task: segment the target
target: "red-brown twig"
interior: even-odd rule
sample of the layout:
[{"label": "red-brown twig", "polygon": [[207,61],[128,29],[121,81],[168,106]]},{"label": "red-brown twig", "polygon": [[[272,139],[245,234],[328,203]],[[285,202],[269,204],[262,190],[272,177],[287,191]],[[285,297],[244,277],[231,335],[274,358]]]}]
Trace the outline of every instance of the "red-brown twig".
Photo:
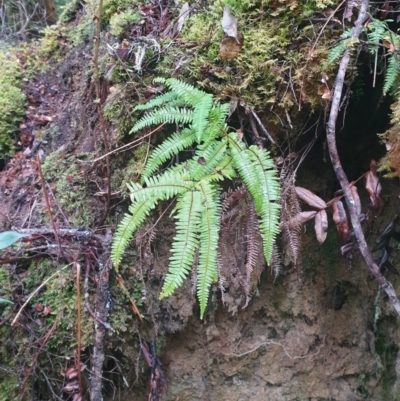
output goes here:
[{"label": "red-brown twig", "polygon": [[109,151],[109,147],[106,127],[106,123],[102,108],[101,99],[99,77],[99,70],[98,61],[99,57],[100,37],[101,20],[102,8],[103,0],[99,0],[98,9],[98,13],[95,18],[96,22],[94,54],[93,60],[94,72],[93,77],[95,89],[97,110],[100,122],[100,126],[104,147],[106,154],[106,168],[107,194],[106,205],[104,213],[102,218],[102,222],[104,222],[108,215],[110,207],[111,193],[111,173],[109,156],[108,155]]},{"label": "red-brown twig", "polygon": [[76,269],[76,286],[77,308],[77,357],[76,366],[78,366],[78,373],[79,393],[82,397],[83,391],[82,385],[81,368],[81,312],[81,297],[80,286],[81,266],[78,262],[74,262]]},{"label": "red-brown twig", "polygon": [[41,161],[39,155],[37,158],[38,168],[38,170],[41,182],[43,192],[50,221],[51,225],[53,229],[56,240],[59,247],[60,254],[62,255],[62,251],[59,238],[57,232],[53,217],[51,210],[51,208],[47,191],[42,171],[41,166]]},{"label": "red-brown twig", "polygon": [[[370,271],[373,275],[382,289],[386,292],[395,311],[400,317],[400,302],[392,285],[382,274],[379,268],[373,259],[370,251],[367,245],[351,192],[350,184],[344,171],[338,153],[336,143],[336,123],[340,107],[340,103],[343,90],[345,76],[350,58],[350,49],[347,48],[340,62],[338,72],[336,77],[330,113],[327,125],[327,138],[329,153],[336,176],[343,190],[357,243],[361,253]],[[363,28],[363,25],[367,18],[369,0],[361,0],[361,6],[352,37],[357,40]]]}]

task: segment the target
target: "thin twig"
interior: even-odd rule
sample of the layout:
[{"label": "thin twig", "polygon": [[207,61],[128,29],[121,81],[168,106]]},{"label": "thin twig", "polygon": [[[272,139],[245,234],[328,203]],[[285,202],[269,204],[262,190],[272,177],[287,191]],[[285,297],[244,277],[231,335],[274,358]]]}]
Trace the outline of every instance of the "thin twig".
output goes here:
[{"label": "thin twig", "polygon": [[98,114],[100,122],[100,126],[104,147],[106,154],[106,168],[107,194],[106,205],[104,213],[102,218],[102,222],[104,222],[108,215],[110,207],[111,195],[111,172],[109,156],[108,155],[109,151],[109,147],[107,134],[106,127],[106,123],[102,108],[101,99],[99,79],[99,64],[98,66],[99,58],[100,36],[101,20],[103,0],[99,0],[97,17],[95,17],[96,23],[94,54],[93,60],[94,72],[93,78],[94,82],[96,98],[95,100],[96,102]]},{"label": "thin twig", "polygon": [[79,262],[74,262],[76,269],[76,286],[77,308],[77,357],[76,366],[78,366],[78,375],[79,393],[82,397],[83,391],[82,383],[81,368],[81,297],[80,286],[81,266]]},{"label": "thin twig", "polygon": [[37,156],[38,170],[41,182],[43,192],[46,204],[46,206],[49,216],[50,222],[52,226],[57,243],[59,247],[60,253],[62,256],[62,251],[59,238],[57,232],[52,213],[47,191],[46,186],[43,175],[41,165],[41,161],[39,156]]},{"label": "thin twig", "polygon": [[70,264],[69,264],[57,271],[52,275],[46,279],[43,283],[39,285],[39,287],[34,290],[20,309],[13,320],[11,324],[11,326],[14,326],[23,310],[33,297],[42,287],[46,285],[48,281],[49,281],[55,276],[70,266],[72,265]]},{"label": "thin twig", "polygon": [[126,151],[131,149],[131,146],[138,144],[143,141],[143,139],[150,136],[164,126],[167,123],[163,123],[149,133],[131,142],[111,151],[104,155],[93,160],[86,161],[80,160],[78,160],[79,162],[84,163],[93,163],[103,159],[104,158],[115,153],[121,152],[122,151]]},{"label": "thin twig", "polygon": [[[327,125],[327,140],[329,152],[335,173],[343,191],[346,202],[349,212],[353,228],[359,249],[370,271],[382,289],[386,292],[395,311],[400,317],[400,302],[392,285],[382,274],[379,268],[373,259],[370,251],[367,245],[351,192],[350,184],[341,164],[336,144],[336,124],[340,106],[346,72],[350,59],[350,50],[348,47],[344,53],[339,65],[339,69],[336,77],[330,113]],[[364,23],[368,17],[368,13],[369,0],[361,0],[361,6],[352,36],[353,40],[358,38],[363,28]]]}]

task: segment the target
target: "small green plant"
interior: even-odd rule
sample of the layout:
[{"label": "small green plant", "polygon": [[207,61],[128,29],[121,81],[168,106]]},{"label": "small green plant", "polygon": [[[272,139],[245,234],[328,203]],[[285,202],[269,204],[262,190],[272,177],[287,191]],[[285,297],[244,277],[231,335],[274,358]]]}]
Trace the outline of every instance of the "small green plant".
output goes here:
[{"label": "small green plant", "polygon": [[[399,36],[390,30],[387,24],[389,22],[393,22],[390,20],[382,21],[374,19],[363,29],[368,39],[369,52],[375,56],[379,50],[380,46],[388,49],[386,54],[387,64],[385,74],[383,89],[383,95],[386,95],[394,86],[399,74],[398,56],[396,50],[399,46],[400,42]],[[343,33],[339,41],[331,50],[323,67],[324,70],[332,63],[340,57],[348,47],[349,48],[360,41],[352,39],[354,28],[350,28]]]},{"label": "small green plant", "polygon": [[[264,255],[268,264],[271,259],[273,243],[278,232],[279,206],[276,202],[279,198],[280,188],[273,161],[267,151],[256,146],[246,146],[235,131],[230,133],[226,122],[230,104],[221,104],[208,94],[176,79],[163,79],[155,79],[170,90],[143,105],[136,106],[135,110],[150,110],[135,125],[130,132],[136,132],[154,124],[167,123],[176,124],[182,128],[167,139],[151,153],[142,175],[142,183],[132,183],[128,186],[131,192],[132,204],[116,231],[112,248],[112,261],[118,266],[129,241],[151,211],[160,201],[176,198],[176,205],[174,211],[176,223],[176,235],[173,243],[169,269],[160,295],[161,299],[172,294],[183,282],[197,258],[197,294],[200,304],[200,316],[203,317],[208,300],[210,285],[218,279],[217,260],[221,210],[220,203],[221,186],[217,183],[238,177],[242,180],[253,198],[255,211],[259,217],[259,227],[263,241]],[[198,146],[192,158],[188,160],[170,167],[162,173],[156,174],[160,166],[183,150],[194,145]]]}]

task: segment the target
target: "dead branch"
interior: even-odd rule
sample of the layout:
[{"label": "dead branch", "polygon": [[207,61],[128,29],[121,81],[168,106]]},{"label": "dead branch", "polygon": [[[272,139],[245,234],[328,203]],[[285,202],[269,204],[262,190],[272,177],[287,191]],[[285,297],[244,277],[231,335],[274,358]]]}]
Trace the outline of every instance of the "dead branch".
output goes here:
[{"label": "dead branch", "polygon": [[[382,289],[386,292],[395,311],[400,317],[400,302],[392,285],[381,273],[379,268],[373,259],[370,251],[367,245],[351,192],[350,184],[344,171],[338,153],[336,143],[336,125],[343,89],[345,76],[350,59],[350,49],[347,48],[341,60],[335,82],[331,108],[327,125],[327,139],[329,152],[336,176],[343,190],[357,243],[361,253],[370,271],[373,275]],[[352,36],[353,39],[357,39],[362,31],[364,23],[368,17],[369,0],[361,0],[361,5],[359,13]]]}]

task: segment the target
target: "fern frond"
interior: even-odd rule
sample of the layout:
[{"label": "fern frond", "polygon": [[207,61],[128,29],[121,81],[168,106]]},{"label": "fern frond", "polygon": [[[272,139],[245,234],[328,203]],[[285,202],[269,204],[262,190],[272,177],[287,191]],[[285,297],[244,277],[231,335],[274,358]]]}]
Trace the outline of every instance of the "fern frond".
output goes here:
[{"label": "fern frond", "polygon": [[159,77],[154,79],[154,82],[162,83],[172,91],[176,93],[178,97],[193,107],[195,107],[201,101],[203,97],[208,96],[209,95],[205,92],[197,89],[193,86],[189,84],[174,78],[166,79]]},{"label": "fern frond", "polygon": [[377,20],[378,19],[373,19],[368,25],[368,32],[367,30],[368,41],[372,43],[369,48],[371,53],[375,53],[377,50],[380,43],[384,38],[388,30],[388,27],[385,21]]},{"label": "fern frond", "polygon": [[183,108],[172,107],[168,106],[165,106],[145,114],[134,126],[129,133],[133,133],[139,131],[144,128],[149,126],[164,123],[188,124],[192,122],[193,118],[193,111]]},{"label": "fern frond", "polygon": [[137,229],[144,221],[147,216],[157,203],[158,199],[147,199],[137,202],[133,202],[128,209],[130,214],[126,214],[118,226],[116,233],[115,232],[111,250],[111,259],[116,267],[120,264],[123,254],[129,242],[132,238],[134,233]]},{"label": "fern frond", "polygon": [[196,138],[196,132],[191,129],[187,128],[179,132],[173,134],[155,149],[151,154],[149,158],[142,174],[142,182],[145,177],[148,177],[152,174],[164,163],[169,159],[179,152],[192,145]]},{"label": "fern frond", "polygon": [[140,104],[136,106],[133,110],[134,111],[138,111],[147,110],[153,108],[158,107],[166,103],[167,103],[171,106],[175,106],[176,100],[178,99],[178,95],[174,92],[166,92],[168,93],[161,94],[143,104]]},{"label": "fern frond", "polygon": [[182,177],[182,173],[170,172],[168,171],[161,175],[150,177],[144,179],[146,187],[142,187],[139,183],[132,183],[128,186],[131,191],[131,199],[137,201],[153,198],[157,198],[159,200],[166,200],[184,192],[189,191],[193,188],[194,184],[193,182],[184,180]]},{"label": "fern frond", "polygon": [[275,203],[279,198],[279,183],[276,173],[272,168],[274,166],[269,156],[268,152],[255,146],[246,149],[244,144],[238,140],[236,136],[231,134],[229,137],[233,140],[231,148],[233,159],[241,177],[253,198],[256,212],[261,216],[260,231],[263,240],[264,254],[268,265],[271,259],[273,244],[276,236],[279,232],[279,213],[280,205]]},{"label": "fern frond", "polygon": [[192,266],[196,250],[198,249],[199,243],[198,233],[200,228],[201,214],[204,210],[202,203],[202,196],[199,191],[194,190],[187,192],[178,198],[177,207],[178,212],[175,217],[176,221],[176,233],[171,251],[172,255],[170,259],[170,264],[160,296],[161,299],[172,294],[178,287],[182,285],[183,281],[187,276]]},{"label": "fern frond", "polygon": [[384,81],[383,91],[383,95],[386,95],[394,85],[399,74],[399,68],[396,57],[395,55],[391,55],[389,58],[388,65],[385,76]]},{"label": "fern frond", "polygon": [[219,217],[220,211],[220,205],[219,196],[216,192],[215,187],[206,182],[201,182],[198,186],[202,195],[202,202],[204,209],[202,213],[200,227],[200,243],[197,280],[197,295],[200,305],[200,316],[202,319],[207,305],[209,294],[209,290],[212,283],[218,281],[218,274],[217,251],[218,246],[220,221]]},{"label": "fern frond", "polygon": [[194,107],[193,119],[193,123],[192,128],[196,131],[196,135],[197,143],[200,143],[204,141],[204,133],[205,129],[209,123],[209,114],[211,109],[213,105],[213,96],[210,94],[205,94]]},{"label": "fern frond", "polygon": [[214,141],[207,144],[198,146],[198,150],[195,155],[195,156],[189,165],[189,169],[188,172],[191,178],[196,181],[200,181],[204,176],[211,173],[222,160],[226,154],[227,150],[227,139],[223,139],[219,141]]},{"label": "fern frond", "polygon": [[326,70],[327,67],[342,55],[348,46],[348,44],[347,40],[352,37],[354,29],[355,28],[351,28],[342,34],[339,43],[331,49],[329,53],[326,61],[323,67],[323,70]]}]

